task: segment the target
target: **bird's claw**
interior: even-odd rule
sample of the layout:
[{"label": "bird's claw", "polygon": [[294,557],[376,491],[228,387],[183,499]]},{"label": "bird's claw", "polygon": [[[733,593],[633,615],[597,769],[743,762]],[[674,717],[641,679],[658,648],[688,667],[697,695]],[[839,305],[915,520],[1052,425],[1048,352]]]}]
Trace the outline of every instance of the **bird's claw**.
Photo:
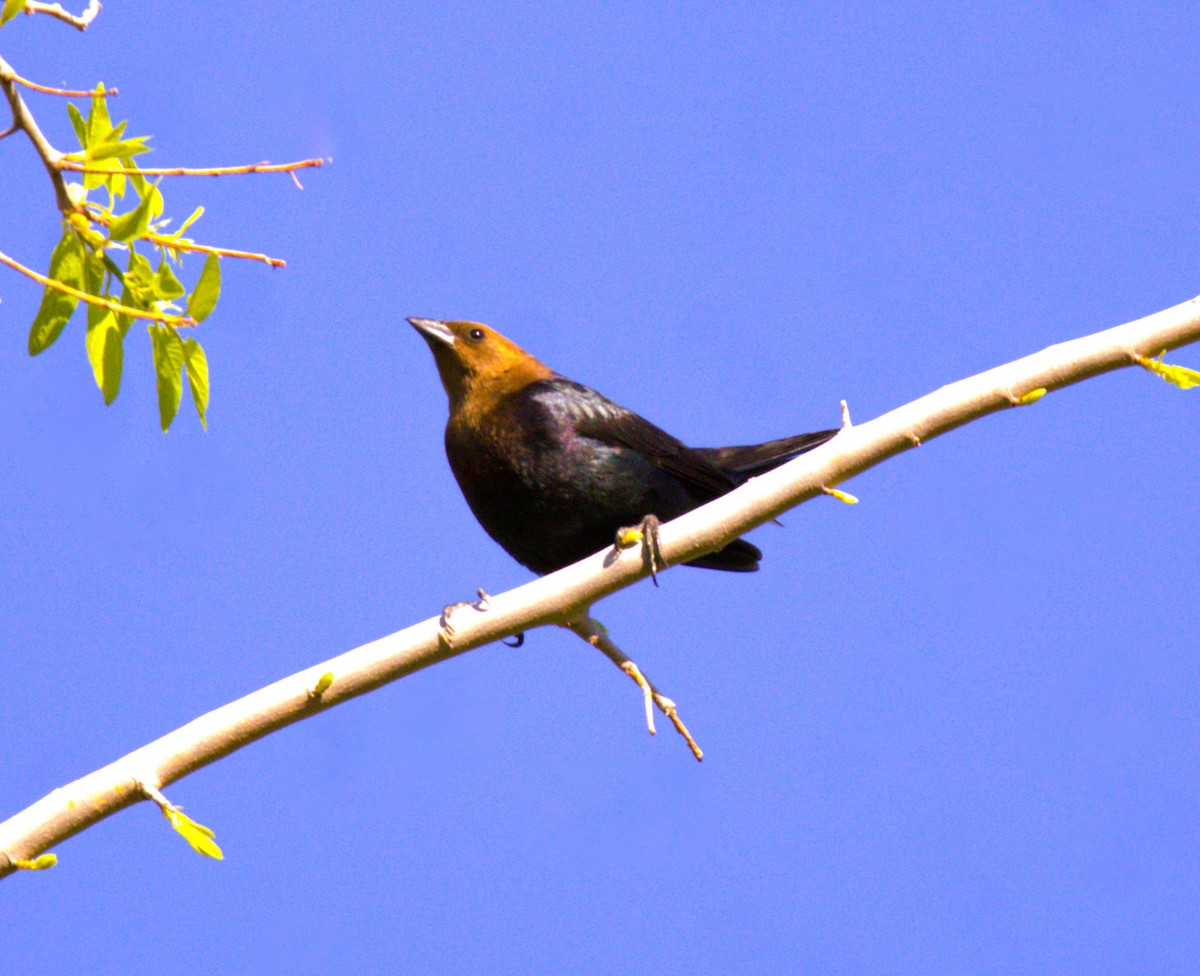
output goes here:
[{"label": "bird's claw", "polygon": [[654,585],[658,587],[657,573],[659,568],[666,568],[667,564],[662,552],[659,532],[660,522],[656,515],[650,514],[645,516],[639,525],[620,528],[616,534],[614,548],[617,552],[642,542],[644,559],[649,562],[650,574]]},{"label": "bird's claw", "polygon": [[446,605],[443,609],[439,619],[439,627],[443,638],[447,644],[451,641],[455,632],[450,620],[453,614],[464,607],[469,607],[479,612],[485,612],[490,610],[490,596],[482,589],[476,589],[479,599],[475,601],[460,601]]}]

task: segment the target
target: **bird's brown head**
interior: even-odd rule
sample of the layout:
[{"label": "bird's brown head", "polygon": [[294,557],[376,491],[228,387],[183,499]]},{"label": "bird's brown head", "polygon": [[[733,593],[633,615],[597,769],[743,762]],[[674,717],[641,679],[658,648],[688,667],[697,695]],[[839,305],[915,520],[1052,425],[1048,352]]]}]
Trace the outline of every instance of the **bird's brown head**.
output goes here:
[{"label": "bird's brown head", "polygon": [[452,412],[475,395],[491,399],[522,388],[532,382],[553,376],[552,371],[506,338],[487,326],[473,322],[409,318],[408,320],[426,341],[433,353],[442,382],[449,396]]}]

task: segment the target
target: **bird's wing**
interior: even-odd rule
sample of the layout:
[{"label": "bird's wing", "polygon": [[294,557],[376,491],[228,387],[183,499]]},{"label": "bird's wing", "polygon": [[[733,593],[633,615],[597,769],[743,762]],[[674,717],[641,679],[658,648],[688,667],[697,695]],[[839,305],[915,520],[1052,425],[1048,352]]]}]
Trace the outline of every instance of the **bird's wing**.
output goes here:
[{"label": "bird's wing", "polygon": [[689,485],[715,497],[732,489],[737,483],[727,474],[708,460],[660,428],[588,387],[560,376],[532,384],[529,391],[543,406],[566,417],[575,433],[609,446],[636,451],[657,467]]},{"label": "bird's wing", "polygon": [[802,434],[753,445],[712,448],[692,448],[694,452],[716,466],[740,476],[748,477],[760,474],[813,449],[833,438],[840,431],[835,429]]}]

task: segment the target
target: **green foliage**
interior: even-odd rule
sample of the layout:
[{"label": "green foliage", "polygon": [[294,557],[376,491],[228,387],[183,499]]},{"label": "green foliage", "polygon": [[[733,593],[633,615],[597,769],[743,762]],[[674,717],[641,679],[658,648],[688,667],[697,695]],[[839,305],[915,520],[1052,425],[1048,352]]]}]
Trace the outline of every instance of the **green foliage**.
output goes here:
[{"label": "green foliage", "polygon": [[194,404],[202,425],[206,430],[206,414],[209,396],[208,366],[206,356],[198,341],[189,337],[183,341],[183,353],[185,367]]},{"label": "green foliage", "polygon": [[27,0],[5,0],[2,8],[0,8],[0,26],[8,22],[21,13],[26,5]]},{"label": "green foliage", "polygon": [[1165,381],[1182,389],[1188,389],[1200,386],[1200,372],[1173,364],[1163,363],[1164,351],[1157,360],[1136,356],[1134,357],[1137,363],[1152,372],[1162,377]]},{"label": "green foliage", "polygon": [[[203,350],[195,338],[182,339],[177,330],[202,322],[214,310],[222,287],[218,256],[207,254],[190,294],[181,279],[185,256],[194,242],[182,235],[204,212],[199,207],[175,233],[167,233],[162,189],[140,173],[134,158],[150,150],[146,137],[126,137],[126,122],[112,124],[103,85],[93,93],[87,117],[71,102],[67,110],[81,148],[64,159],[102,171],[82,174],[82,182],[67,184],[76,211],[65,216],[62,236],[51,257],[48,279],[99,301],[88,305],[85,347],[93,375],[106,404],[112,404],[119,391],[124,362],[124,341],[138,311],[148,313],[162,429],[167,431],[179,408],[185,371],[198,416],[205,427],[209,396],[208,364]],[[80,298],[48,284],[29,335],[29,352],[36,356],[54,343],[79,306]],[[137,247],[158,251],[157,268]],[[127,252],[124,271],[114,258],[121,250]],[[10,1],[3,7],[4,15],[21,8]]]},{"label": "green foliage", "polygon": [[846,504],[857,504],[859,500],[857,497],[837,489],[828,487],[821,489],[824,493]]},{"label": "green foliage", "polygon": [[214,309],[220,292],[221,280],[219,260],[216,255],[209,254],[196,286],[188,300],[189,313],[199,322],[204,320]]},{"label": "green foliage", "polygon": [[164,432],[168,430],[180,404],[182,392],[183,349],[181,340],[175,330],[165,326],[149,325],[149,331],[151,336],[154,363],[157,379],[157,390],[161,425]]},{"label": "green foliage", "polygon": [[206,427],[206,415],[209,394],[207,361],[201,345],[193,338],[183,340],[171,325],[149,325],[156,376],[161,426],[164,433],[168,430],[181,402],[183,376],[185,368],[194,404],[202,425]]},{"label": "green foliage", "polygon": [[194,821],[177,808],[163,806],[162,811],[173,827],[192,847],[199,854],[218,860],[224,860],[223,852],[214,840],[215,834],[211,829]]},{"label": "green foliage", "polygon": [[49,869],[57,865],[57,858],[55,854],[51,853],[45,853],[32,860],[15,860],[13,863],[16,868],[20,870],[24,870],[37,871]]},{"label": "green foliage", "polygon": [[[73,314],[79,299],[47,285],[37,314],[32,325],[28,341],[29,355],[38,355],[54,343]],[[48,277],[78,291],[83,283],[84,248],[81,238],[68,230],[52,252]]]}]

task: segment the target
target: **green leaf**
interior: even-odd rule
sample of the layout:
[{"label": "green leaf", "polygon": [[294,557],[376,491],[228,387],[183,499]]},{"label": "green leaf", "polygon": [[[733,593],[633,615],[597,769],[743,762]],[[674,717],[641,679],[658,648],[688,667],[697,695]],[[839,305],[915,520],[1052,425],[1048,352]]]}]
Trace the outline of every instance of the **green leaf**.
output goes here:
[{"label": "green leaf", "polygon": [[[120,304],[128,307],[141,308],[146,307],[139,303],[137,299],[131,291],[128,285],[124,285],[120,299]],[[122,313],[116,313],[116,320],[123,338],[135,320],[132,316]]]},{"label": "green leaf", "polygon": [[1,11],[0,9],[0,26],[8,22],[18,15],[25,7],[27,0],[6,0]]},{"label": "green leaf", "polygon": [[1182,389],[1189,389],[1200,385],[1200,372],[1173,364],[1167,364],[1163,362],[1164,351],[1157,360],[1136,356],[1134,358],[1138,364],[1161,377],[1166,381]]},{"label": "green leaf", "polygon": [[831,496],[844,503],[852,505],[858,503],[858,498],[850,494],[834,488],[822,487],[822,491],[826,494]]},{"label": "green leaf", "polygon": [[310,698],[320,698],[331,686],[334,681],[334,676],[332,672],[325,672],[319,679],[314,687],[309,693]]},{"label": "green leaf", "polygon": [[[82,288],[87,294],[99,297],[103,296],[103,291],[107,268],[102,257],[94,252],[85,251],[83,266]],[[101,307],[89,304],[87,308],[88,326],[95,324],[108,311]]]},{"label": "green leaf", "polygon": [[100,255],[105,267],[111,275],[124,284],[124,274],[107,253],[102,252]]},{"label": "green leaf", "polygon": [[211,829],[194,821],[181,811],[175,808],[164,807],[162,811],[173,827],[192,847],[199,854],[218,860],[224,860],[223,852],[214,840],[215,834]]},{"label": "green leaf", "polygon": [[169,300],[183,296],[186,290],[164,258],[160,264],[154,276],[154,292],[159,299]]},{"label": "green leaf", "polygon": [[157,379],[157,387],[161,428],[164,433],[168,430],[177,412],[182,397],[182,374],[184,359],[183,344],[173,327],[153,325],[148,326],[152,340],[153,356]]},{"label": "green leaf", "polygon": [[104,397],[106,405],[112,404],[118,394],[123,366],[123,333],[112,310],[100,309],[103,314],[94,325],[89,321],[85,342],[87,354],[92,367],[95,380]]},{"label": "green leaf", "polygon": [[87,121],[88,133],[87,145],[96,145],[107,140],[113,128],[106,104],[105,86],[99,82],[92,96],[92,102]]},{"label": "green leaf", "polygon": [[206,260],[196,285],[188,300],[188,314],[198,322],[203,321],[214,309],[220,293],[221,279],[219,260],[216,254],[210,254]]},{"label": "green leaf", "polygon": [[151,148],[144,144],[146,137],[137,137],[132,139],[115,141],[107,140],[101,143],[92,145],[88,151],[88,158],[94,162],[105,159],[121,157],[127,157],[151,151]]},{"label": "green leaf", "polygon": [[[123,287],[120,303],[130,307],[147,310],[152,309],[154,293],[153,282],[154,276],[149,261],[131,248],[127,270],[121,277]],[[132,317],[118,313],[117,321],[124,337],[134,320]]]},{"label": "green leaf", "polygon": [[187,230],[187,228],[202,216],[204,212],[204,206],[198,206],[194,212],[186,219],[176,232],[174,236],[179,237]]},{"label": "green leaf", "polygon": [[[78,299],[46,285],[41,305],[32,325],[28,342],[30,355],[38,355],[54,343],[77,307]],[[68,230],[55,248],[51,258],[48,277],[76,289],[82,289],[84,250],[82,242],[76,234]]]},{"label": "green leaf", "polygon": [[150,183],[140,174],[135,160],[131,158],[126,158],[121,160],[127,176],[134,187],[139,197],[144,197],[149,191]]},{"label": "green leaf", "polygon": [[150,186],[151,192],[144,195],[138,205],[132,210],[114,219],[109,226],[109,240],[119,242],[126,242],[148,232],[150,219],[155,215],[155,205],[161,213],[161,197],[156,187]]},{"label": "green leaf", "polygon": [[140,307],[148,308],[153,295],[153,273],[149,260],[131,249],[129,264],[124,277],[124,283],[131,288],[143,303]]},{"label": "green leaf", "polygon": [[36,871],[49,869],[57,865],[57,856],[52,853],[45,853],[32,860],[24,860],[22,859],[14,860],[15,867],[21,870],[29,870]]},{"label": "green leaf", "polygon": [[68,103],[67,110],[73,127],[82,148],[86,150],[88,135],[87,124],[78,108],[72,103]]},{"label": "green leaf", "polygon": [[[88,303],[85,347],[95,380],[104,397],[106,405],[112,403],[118,393],[123,365],[123,339],[128,327],[123,328],[118,322],[118,317],[112,310]],[[108,298],[107,282],[115,271],[119,277],[120,272],[104,253],[87,252],[84,266],[84,290],[89,294]]]},{"label": "green leaf", "polygon": [[1047,392],[1046,388],[1036,388],[1016,398],[1015,405],[1029,405],[1036,402],[1042,398]]},{"label": "green leaf", "polygon": [[207,430],[206,413],[209,400],[209,377],[206,356],[198,341],[191,337],[183,341],[183,352],[187,375],[194,404],[203,427]]},{"label": "green leaf", "polygon": [[83,185],[86,191],[104,186],[116,176],[121,176],[121,167],[118,159],[95,161],[89,164],[104,171],[102,172],[90,172],[82,174],[83,178]]}]

